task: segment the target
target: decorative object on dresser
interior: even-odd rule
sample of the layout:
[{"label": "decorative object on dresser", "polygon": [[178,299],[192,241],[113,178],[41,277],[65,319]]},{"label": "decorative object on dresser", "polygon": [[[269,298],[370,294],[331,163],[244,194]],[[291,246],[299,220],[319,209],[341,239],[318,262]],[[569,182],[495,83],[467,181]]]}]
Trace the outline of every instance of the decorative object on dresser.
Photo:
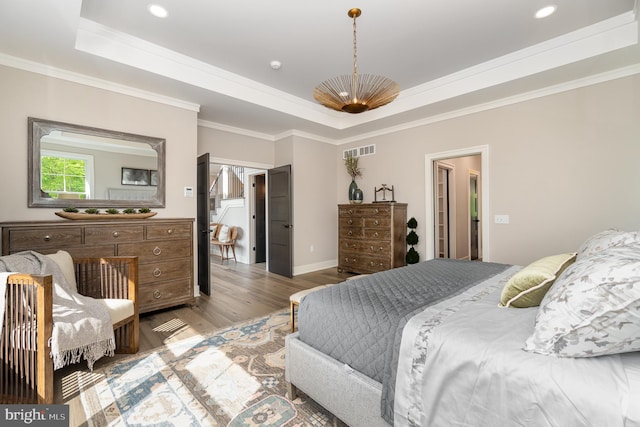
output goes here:
[{"label": "decorative object on dresser", "polygon": [[2,223],[2,254],[6,255],[26,250],[32,250],[42,253],[53,253],[60,249],[68,252],[74,257],[139,256],[139,309],[141,313],[183,304],[194,303],[193,247],[193,219],[187,218],[178,219],[149,219],[86,221],[45,221]]},{"label": "decorative object on dresser", "polygon": [[339,237],[338,272],[346,271],[357,273],[372,273],[398,267],[405,266],[406,245],[405,240],[407,203],[376,203],[378,204],[344,205],[338,205],[339,219]]},{"label": "decorative object on dresser", "polygon": [[[390,189],[386,184],[381,184],[381,187],[379,188],[374,187],[374,202],[372,203],[395,203],[395,192],[393,184]],[[391,192],[391,200],[387,200],[386,198],[386,194],[387,190]],[[377,200],[377,196],[378,192],[382,192],[382,200]]]},{"label": "decorative object on dresser", "polygon": [[360,191],[355,180],[357,177],[362,176],[362,171],[359,165],[359,158],[354,156],[349,153],[345,154],[344,162],[347,173],[351,176],[352,180],[349,186],[348,194],[348,198],[350,203],[361,203],[363,198],[362,191]]},{"label": "decorative object on dresser", "polygon": [[417,234],[415,231],[418,225],[417,220],[412,216],[407,223],[407,227],[411,230],[406,237],[406,243],[411,246],[406,255],[406,260],[407,264],[414,264],[419,262],[419,253],[415,250],[414,246],[418,243],[419,239]]}]

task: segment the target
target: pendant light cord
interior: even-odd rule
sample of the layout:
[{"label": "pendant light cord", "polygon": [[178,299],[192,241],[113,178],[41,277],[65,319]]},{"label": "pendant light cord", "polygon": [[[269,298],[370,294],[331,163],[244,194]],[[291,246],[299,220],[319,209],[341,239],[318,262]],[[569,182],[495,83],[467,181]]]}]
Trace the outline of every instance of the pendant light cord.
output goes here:
[{"label": "pendant light cord", "polygon": [[354,14],[353,19],[353,48],[354,52],[353,57],[354,55],[353,68],[353,103],[357,103],[357,78],[358,74],[357,69],[357,30],[356,21],[358,15]]}]

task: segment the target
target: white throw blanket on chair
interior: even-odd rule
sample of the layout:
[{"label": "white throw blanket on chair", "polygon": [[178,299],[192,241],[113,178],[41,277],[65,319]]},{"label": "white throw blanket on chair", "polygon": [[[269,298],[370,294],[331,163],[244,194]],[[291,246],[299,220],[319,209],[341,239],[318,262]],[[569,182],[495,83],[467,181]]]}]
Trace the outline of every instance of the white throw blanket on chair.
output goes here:
[{"label": "white throw blanket on chair", "polygon": [[87,361],[88,367],[92,370],[94,362],[104,355],[113,356],[115,348],[115,342],[112,322],[108,311],[98,300],[78,294],[68,283],[61,270],[55,262],[42,254],[31,251],[0,257],[0,272],[12,272],[39,275],[51,274],[53,278],[53,332],[50,341],[51,355],[55,369],[59,369],[69,364],[79,362],[82,357]]}]

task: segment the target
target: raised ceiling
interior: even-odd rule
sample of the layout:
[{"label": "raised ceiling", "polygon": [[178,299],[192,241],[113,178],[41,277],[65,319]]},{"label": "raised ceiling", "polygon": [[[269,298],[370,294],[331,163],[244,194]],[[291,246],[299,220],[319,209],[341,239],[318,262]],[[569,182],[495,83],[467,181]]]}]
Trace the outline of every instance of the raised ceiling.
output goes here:
[{"label": "raised ceiling", "polygon": [[[455,114],[555,90],[640,72],[640,55],[636,0],[557,0],[558,11],[546,19],[534,19],[535,10],[554,1],[533,0],[361,1],[324,0],[311,2],[239,0],[223,2],[208,0],[157,0],[170,14],[163,20],[150,15],[147,8],[152,1],[124,0],[0,0],[0,63],[127,92],[134,89],[184,102],[185,106],[199,108],[199,118],[208,125],[246,130],[262,137],[275,139],[294,130],[338,142]],[[351,115],[328,110],[315,102],[311,93],[316,85],[327,78],[352,72],[352,23],[346,13],[351,6],[363,9],[358,22],[358,65],[360,72],[387,76],[399,83],[402,92],[394,103],[366,113]],[[268,65],[274,59],[283,65],[278,71]]]}]

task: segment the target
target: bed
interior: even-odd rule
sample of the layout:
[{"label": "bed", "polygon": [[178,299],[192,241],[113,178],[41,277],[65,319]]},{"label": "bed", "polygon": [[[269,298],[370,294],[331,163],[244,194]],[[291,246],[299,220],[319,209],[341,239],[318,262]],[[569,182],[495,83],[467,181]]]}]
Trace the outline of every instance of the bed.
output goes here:
[{"label": "bed", "polygon": [[298,313],[299,331],[286,338],[286,375],[292,398],[299,388],[350,426],[436,426],[445,425],[558,426],[575,425],[640,426],[640,236],[634,232],[606,230],[587,239],[577,252],[544,257],[525,267],[468,261],[434,260],[358,278],[311,293],[301,301]]}]

